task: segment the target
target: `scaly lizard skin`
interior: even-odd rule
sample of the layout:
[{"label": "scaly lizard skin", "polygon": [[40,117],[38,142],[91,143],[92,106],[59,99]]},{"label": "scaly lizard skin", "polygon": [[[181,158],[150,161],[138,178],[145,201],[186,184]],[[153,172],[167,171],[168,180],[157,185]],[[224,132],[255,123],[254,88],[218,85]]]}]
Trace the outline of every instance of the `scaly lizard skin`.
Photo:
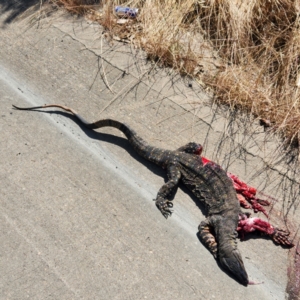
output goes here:
[{"label": "scaly lizard skin", "polygon": [[267,222],[256,218],[249,219],[249,215],[241,213],[238,199],[231,179],[223,169],[215,163],[201,158],[202,146],[196,143],[190,143],[174,151],[157,148],[150,145],[140,137],[127,125],[117,121],[109,119],[102,120],[92,123],[87,122],[75,111],[65,106],[53,104],[41,106],[25,108],[21,108],[13,105],[14,109],[25,110],[32,110],[56,107],[72,113],[75,116],[88,128],[93,129],[97,129],[103,127],[113,127],[118,129],[124,133],[130,143],[139,155],[148,160],[166,169],[167,171],[169,180],[159,190],[156,199],[156,205],[165,217],[171,215],[172,202],[167,197],[175,190],[181,180],[205,206],[207,210],[207,219],[199,224],[199,238],[225,270],[229,271],[241,284],[246,285],[253,283],[249,279],[243,263],[241,255],[237,247],[236,237],[238,236],[237,229],[243,233],[258,230],[265,232],[277,242],[285,245],[292,246],[291,242],[287,239],[288,233],[284,231],[276,229]]}]

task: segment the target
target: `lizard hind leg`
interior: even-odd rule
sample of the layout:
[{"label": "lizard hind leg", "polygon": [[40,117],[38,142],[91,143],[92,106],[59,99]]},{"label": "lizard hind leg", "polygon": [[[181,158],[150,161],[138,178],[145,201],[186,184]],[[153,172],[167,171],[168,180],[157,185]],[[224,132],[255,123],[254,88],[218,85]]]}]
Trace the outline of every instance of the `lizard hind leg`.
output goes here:
[{"label": "lizard hind leg", "polygon": [[212,232],[213,232],[213,229],[210,223],[210,221],[209,219],[205,219],[207,220],[201,222],[198,228],[199,232],[198,231],[198,236],[203,245],[209,250],[214,257],[216,259],[217,259],[218,253],[218,248],[217,243],[215,237]]},{"label": "lizard hind leg", "polygon": [[[209,218],[199,224],[199,238],[204,245],[212,254],[215,258],[220,264],[223,269],[230,273],[242,284],[246,286],[249,284],[248,276],[243,263],[242,258],[236,246],[235,237],[236,239],[236,232],[230,236],[226,231],[224,236],[223,230],[218,230],[217,238],[218,236],[219,245],[217,242],[215,237],[212,233],[212,229],[214,228],[214,219]],[[221,226],[220,222],[217,226]],[[230,238],[228,241],[228,237]]]}]

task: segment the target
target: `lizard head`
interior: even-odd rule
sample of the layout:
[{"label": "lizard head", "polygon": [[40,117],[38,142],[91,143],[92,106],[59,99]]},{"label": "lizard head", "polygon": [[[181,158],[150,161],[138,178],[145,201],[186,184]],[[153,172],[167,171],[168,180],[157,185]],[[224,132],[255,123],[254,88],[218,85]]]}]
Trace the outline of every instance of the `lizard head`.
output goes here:
[{"label": "lizard head", "polygon": [[237,249],[233,250],[229,253],[228,252],[224,255],[219,255],[219,261],[223,268],[228,271],[242,284],[246,286],[248,285],[249,281],[248,276],[243,263],[242,258],[238,250]]},{"label": "lizard head", "polygon": [[201,155],[203,149],[202,145],[199,144],[195,142],[189,142],[189,143],[183,146],[176,150],[178,151],[188,153],[190,154]]}]

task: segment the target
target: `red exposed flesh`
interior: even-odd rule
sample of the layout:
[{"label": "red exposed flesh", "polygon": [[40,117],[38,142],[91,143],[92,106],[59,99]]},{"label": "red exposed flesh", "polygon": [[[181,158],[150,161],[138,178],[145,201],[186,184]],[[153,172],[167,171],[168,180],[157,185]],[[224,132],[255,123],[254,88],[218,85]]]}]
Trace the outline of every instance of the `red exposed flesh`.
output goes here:
[{"label": "red exposed flesh", "polygon": [[262,206],[263,205],[270,205],[269,201],[258,199],[260,198],[255,197],[257,192],[257,190],[253,187],[249,186],[244,182],[240,180],[237,176],[229,172],[228,171],[228,175],[232,180],[237,193],[243,195],[247,201],[251,204],[253,210],[256,212],[260,211],[264,213],[267,218],[269,216],[268,215],[266,211]]},{"label": "red exposed flesh", "polygon": [[270,236],[275,243],[285,246],[289,247],[293,247],[294,245],[290,239],[289,238],[289,232],[284,230],[279,229],[274,227],[268,222],[263,220],[256,217],[252,218],[249,218],[249,215],[245,214],[240,214],[239,219],[237,230],[241,235],[241,239],[242,237],[243,239],[245,234],[250,232],[259,231]]},{"label": "red exposed flesh", "polygon": [[267,235],[271,235],[274,234],[275,230],[273,226],[268,222],[258,218],[254,217],[255,218],[243,218],[239,220],[237,231],[241,232],[242,234],[245,233],[253,232],[253,231],[257,230],[267,234]]},{"label": "red exposed flesh", "polygon": [[237,197],[240,203],[240,204],[243,208],[250,209],[251,207],[248,203],[244,196],[240,194],[237,194]]},{"label": "red exposed flesh", "polygon": [[208,163],[209,162],[210,162],[212,161],[204,157],[202,157],[202,161],[204,165]]}]

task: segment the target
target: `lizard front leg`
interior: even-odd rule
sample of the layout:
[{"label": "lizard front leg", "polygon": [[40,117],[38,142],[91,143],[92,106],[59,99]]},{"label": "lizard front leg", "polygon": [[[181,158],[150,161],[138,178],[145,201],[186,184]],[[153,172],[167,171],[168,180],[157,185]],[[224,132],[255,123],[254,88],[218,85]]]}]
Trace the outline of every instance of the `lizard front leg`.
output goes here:
[{"label": "lizard front leg", "polygon": [[181,173],[177,164],[171,164],[167,166],[168,175],[169,181],[163,185],[158,192],[157,196],[155,200],[156,201],[156,205],[161,212],[166,218],[172,214],[171,208],[173,207],[173,203],[169,200],[167,198],[176,188],[178,186],[180,178],[181,178]]}]

